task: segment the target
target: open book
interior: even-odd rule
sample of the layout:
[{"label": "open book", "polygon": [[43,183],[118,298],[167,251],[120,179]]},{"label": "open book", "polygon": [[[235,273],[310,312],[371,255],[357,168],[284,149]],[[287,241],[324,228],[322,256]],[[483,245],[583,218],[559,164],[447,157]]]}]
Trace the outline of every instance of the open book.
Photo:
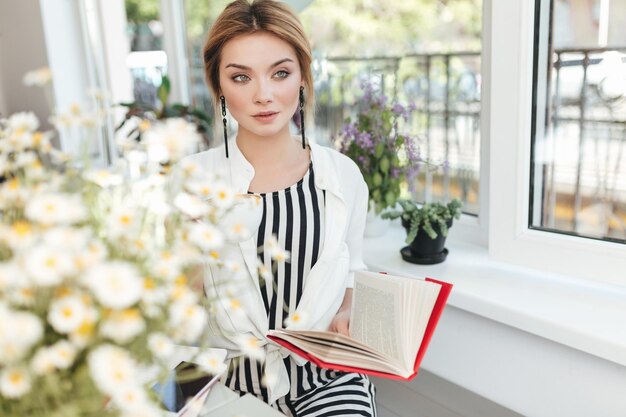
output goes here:
[{"label": "open book", "polygon": [[388,274],[357,270],[354,284],[350,329],[351,337],[332,332],[276,329],[268,332],[268,338],[323,368],[374,375],[394,379],[411,380],[417,373],[421,362],[452,288],[451,284],[427,278],[423,279],[402,277]]}]

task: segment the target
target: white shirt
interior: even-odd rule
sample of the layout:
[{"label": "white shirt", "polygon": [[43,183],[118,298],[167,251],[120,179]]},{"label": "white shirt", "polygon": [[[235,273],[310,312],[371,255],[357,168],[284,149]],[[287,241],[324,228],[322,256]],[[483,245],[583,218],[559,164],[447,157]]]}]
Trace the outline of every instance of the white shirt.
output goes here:
[{"label": "white shirt", "polygon": [[[316,186],[326,191],[325,219],[324,232],[325,240],[321,254],[308,275],[301,299],[296,311],[302,318],[299,329],[326,330],[342,303],[346,288],[353,288],[354,271],[366,269],[362,256],[362,246],[368,203],[368,190],[359,168],[350,158],[330,148],[310,143]],[[268,321],[258,285],[256,240],[252,237],[237,244],[227,244],[225,258],[246,266],[244,277],[234,278],[232,271],[207,264],[205,271],[205,288],[214,309],[210,324],[212,347],[228,348],[230,358],[243,354],[240,345],[242,338],[256,338],[258,343],[264,347],[266,356],[266,372],[270,403],[288,393],[289,383],[282,359],[291,353],[281,348],[266,338],[268,331]],[[229,143],[229,159],[225,158],[224,145],[187,157],[201,168],[209,171],[225,173],[236,193],[246,194],[255,174],[253,166],[247,161],[233,139]],[[235,314],[226,304],[212,299],[220,296],[225,284],[233,280],[246,284],[248,289],[237,294],[242,306],[243,313]],[[302,359],[294,355],[294,360]]]}]

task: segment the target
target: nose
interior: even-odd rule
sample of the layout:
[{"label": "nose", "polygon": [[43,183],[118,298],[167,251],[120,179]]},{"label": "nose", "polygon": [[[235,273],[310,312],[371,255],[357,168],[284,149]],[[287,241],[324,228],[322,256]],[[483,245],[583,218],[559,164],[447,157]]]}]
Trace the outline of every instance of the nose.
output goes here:
[{"label": "nose", "polygon": [[269,81],[264,80],[260,80],[257,84],[257,86],[254,97],[254,102],[258,104],[266,104],[272,102],[272,89]]}]

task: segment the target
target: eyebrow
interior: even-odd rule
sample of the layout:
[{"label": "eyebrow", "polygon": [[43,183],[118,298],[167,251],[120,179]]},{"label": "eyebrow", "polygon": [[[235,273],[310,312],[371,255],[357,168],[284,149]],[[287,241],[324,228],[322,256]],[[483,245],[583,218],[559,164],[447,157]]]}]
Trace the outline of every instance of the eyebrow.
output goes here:
[{"label": "eyebrow", "polygon": [[[225,68],[234,67],[232,68],[237,68],[243,70],[250,70],[251,68],[247,66],[234,63],[229,63],[229,64],[225,66]],[[269,67],[273,68],[283,63],[288,62],[295,62],[291,59],[289,58],[285,58],[276,62]]]}]

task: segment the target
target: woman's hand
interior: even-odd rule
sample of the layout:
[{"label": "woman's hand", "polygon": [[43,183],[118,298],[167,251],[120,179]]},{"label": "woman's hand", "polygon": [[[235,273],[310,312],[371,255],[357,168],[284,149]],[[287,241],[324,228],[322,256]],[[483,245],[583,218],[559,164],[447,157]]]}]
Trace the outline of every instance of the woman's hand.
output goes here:
[{"label": "woman's hand", "polygon": [[342,304],[337,313],[334,317],[328,329],[329,331],[336,332],[342,334],[346,336],[350,336],[349,329],[351,310],[352,292],[352,288],[347,288],[344,297]]},{"label": "woman's hand", "polygon": [[349,331],[350,315],[350,310],[342,310],[340,309],[331,322],[328,330],[332,332],[336,332],[350,337]]}]

